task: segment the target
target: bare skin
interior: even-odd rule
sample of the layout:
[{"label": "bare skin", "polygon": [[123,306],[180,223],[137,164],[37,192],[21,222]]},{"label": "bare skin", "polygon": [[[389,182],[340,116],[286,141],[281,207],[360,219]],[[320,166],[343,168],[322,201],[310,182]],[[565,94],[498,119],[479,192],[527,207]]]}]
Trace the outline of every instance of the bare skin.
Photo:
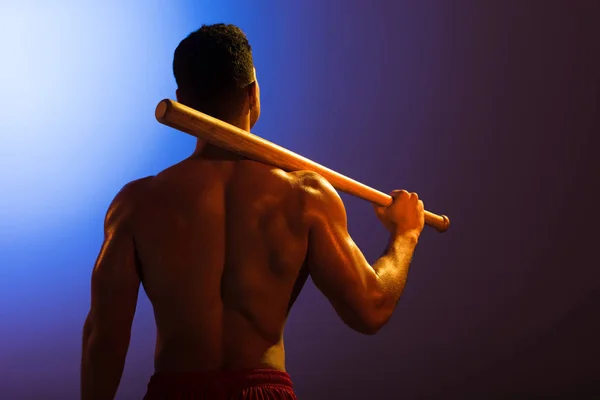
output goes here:
[{"label": "bare skin", "polygon": [[[199,142],[196,152],[189,158],[154,176],[129,183],[116,197],[107,213],[104,242],[92,275],[92,304],[84,329],[82,368],[82,399],[113,399],[123,371],[139,289],[141,283],[153,306],[157,329],[155,372],[211,371],[268,368],[285,371],[283,332],[288,313],[309,275],[349,327],[365,334],[375,334],[390,318],[404,287],[411,258],[423,226],[423,204],[414,193],[393,192],[394,203],[388,208],[376,208],[376,212],[391,234],[386,253],[371,266],[348,234],[343,203],[333,188],[321,176],[305,171],[290,173],[240,157]],[[247,117],[237,124],[248,130],[252,123],[252,106],[257,90],[250,97]]]},{"label": "bare skin", "polygon": [[301,178],[254,162],[199,158],[191,158],[144,183],[144,199],[139,206],[139,216],[136,220],[136,243],[141,262],[144,288],[154,308],[158,335],[155,367],[157,372],[224,370],[267,368],[285,370],[282,332],[289,309],[307,278],[306,270],[302,268],[307,248],[308,227],[298,212],[302,207],[302,195],[294,187]]}]

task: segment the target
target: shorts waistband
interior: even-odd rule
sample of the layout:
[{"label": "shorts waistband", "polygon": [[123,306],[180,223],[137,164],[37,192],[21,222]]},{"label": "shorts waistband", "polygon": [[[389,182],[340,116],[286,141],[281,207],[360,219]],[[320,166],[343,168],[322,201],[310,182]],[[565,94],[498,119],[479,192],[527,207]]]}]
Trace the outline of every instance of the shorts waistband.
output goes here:
[{"label": "shorts waistband", "polygon": [[175,386],[179,387],[183,386],[196,388],[222,386],[222,385],[240,387],[271,385],[278,385],[292,387],[292,381],[290,375],[284,371],[269,369],[254,369],[252,370],[220,371],[198,372],[166,373],[156,373],[150,378],[149,386]]}]

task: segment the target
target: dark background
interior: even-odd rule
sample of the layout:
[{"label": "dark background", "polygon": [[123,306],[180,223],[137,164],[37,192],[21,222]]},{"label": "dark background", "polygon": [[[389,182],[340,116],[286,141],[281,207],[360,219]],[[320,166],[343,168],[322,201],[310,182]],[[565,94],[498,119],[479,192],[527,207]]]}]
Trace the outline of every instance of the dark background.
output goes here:
[{"label": "dark background", "polygon": [[[113,195],[129,180],[153,174],[190,154],[195,140],[155,123],[152,109],[162,97],[175,97],[170,67],[172,52],[181,38],[204,23],[224,21],[240,25],[253,45],[263,100],[263,115],[253,132],[385,192],[398,188],[418,192],[430,211],[450,215],[452,228],[442,235],[427,227],[422,236],[404,294],[390,323],[376,336],[362,336],[346,328],[320,293],[309,283],[292,311],[286,330],[287,365],[301,399],[397,399],[600,398],[600,272],[598,216],[600,105],[600,3],[596,1],[475,1],[326,1],[209,2],[137,3],[126,10],[109,2],[95,6],[99,11],[112,7],[126,17],[121,21],[130,51],[145,49],[138,58],[127,58],[128,48],[115,56],[111,46],[92,52],[100,58],[115,57],[115,72],[106,73],[107,65],[94,63],[97,79],[107,79],[102,87],[74,87],[62,95],[80,102],[98,95],[112,98],[111,106],[86,116],[77,132],[97,132],[66,153],[46,153],[48,146],[29,134],[30,142],[5,153],[20,155],[3,159],[0,264],[0,397],[4,399],[77,399],[81,328],[89,306],[89,275],[101,243],[103,215]],[[151,371],[155,330],[149,303],[142,293],[119,399],[141,398]],[[387,237],[367,202],[344,195],[351,235],[372,262],[382,253]],[[6,149],[31,126],[24,122],[0,125]],[[51,31],[60,13],[47,14],[33,7],[22,21],[45,20]],[[58,165],[64,165],[42,191],[26,185]],[[66,112],[52,120],[54,138],[73,124]],[[17,98],[43,109],[38,91],[15,91]],[[103,30],[88,33],[86,46],[93,48],[107,38]],[[19,48],[20,35],[2,36],[3,43]],[[45,155],[45,167],[31,158],[31,148]],[[114,111],[118,102],[137,107],[134,112]],[[24,55],[11,51],[6,63]],[[114,121],[119,114],[119,127],[101,121]],[[78,175],[79,187],[67,180]],[[35,162],[38,170],[22,168]]]}]

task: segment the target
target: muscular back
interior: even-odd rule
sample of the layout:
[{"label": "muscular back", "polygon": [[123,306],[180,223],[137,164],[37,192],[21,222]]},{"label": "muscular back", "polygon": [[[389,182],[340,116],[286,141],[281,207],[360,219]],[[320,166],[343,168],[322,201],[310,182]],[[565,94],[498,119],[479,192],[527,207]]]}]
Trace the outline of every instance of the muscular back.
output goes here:
[{"label": "muscular back", "polygon": [[290,308],[309,273],[303,268],[308,246],[308,227],[305,221],[301,179],[298,174],[291,174],[248,160],[215,160],[190,158],[140,183],[133,221],[133,229],[142,283],[153,306],[157,325],[156,372],[172,371],[259,368],[263,367],[284,370],[283,328]]}]

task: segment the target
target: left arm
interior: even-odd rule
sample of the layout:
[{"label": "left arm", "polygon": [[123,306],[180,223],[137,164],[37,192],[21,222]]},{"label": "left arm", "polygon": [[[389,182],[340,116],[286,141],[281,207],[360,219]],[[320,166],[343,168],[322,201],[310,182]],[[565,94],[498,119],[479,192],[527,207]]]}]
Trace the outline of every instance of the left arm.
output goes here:
[{"label": "left arm", "polygon": [[130,227],[131,217],[134,209],[135,183],[130,183],[119,192],[110,206],[106,216],[104,229],[105,235],[103,244],[92,273],[91,292],[91,307],[84,325],[81,370],[81,400],[111,400],[115,397],[123,371],[130,340],[131,328],[136,308],[140,283],[137,267],[133,234]]}]

